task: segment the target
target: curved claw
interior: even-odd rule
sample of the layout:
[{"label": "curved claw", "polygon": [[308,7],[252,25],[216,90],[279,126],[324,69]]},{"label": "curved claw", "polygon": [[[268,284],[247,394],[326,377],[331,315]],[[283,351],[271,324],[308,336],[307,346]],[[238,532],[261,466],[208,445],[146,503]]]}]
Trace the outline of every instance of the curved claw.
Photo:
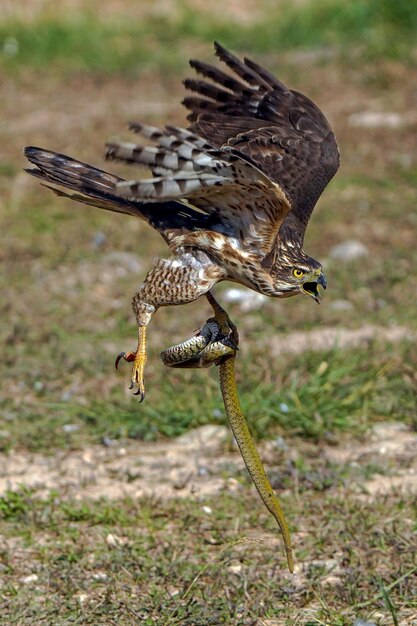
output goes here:
[{"label": "curved claw", "polygon": [[230,333],[222,339],[221,340],[222,343],[228,347],[232,348],[233,350],[237,351],[239,350],[238,343],[238,337],[236,337],[236,334],[233,328]]},{"label": "curved claw", "polygon": [[122,352],[116,357],[115,364],[115,368],[117,371],[120,360],[122,359],[128,362],[130,362],[134,361],[136,356],[136,352]]},{"label": "curved claw", "polygon": [[140,396],[139,403],[142,403],[144,400],[145,396],[145,392],[139,389],[132,395],[136,396]]},{"label": "curved claw", "polygon": [[121,359],[124,358],[126,353],[125,352],[121,352],[116,358],[115,363],[115,369],[118,370],[118,366]]},{"label": "curved claw", "polygon": [[[128,390],[134,389],[135,385],[138,385],[138,390],[132,395],[140,396],[139,402],[142,403],[145,397],[145,393],[143,384],[143,380],[141,376],[138,376],[138,372],[136,367],[134,365],[131,382]],[[128,362],[132,362],[136,360],[137,352],[121,352],[116,358],[115,363],[115,367],[117,371],[119,364],[122,359]]]}]

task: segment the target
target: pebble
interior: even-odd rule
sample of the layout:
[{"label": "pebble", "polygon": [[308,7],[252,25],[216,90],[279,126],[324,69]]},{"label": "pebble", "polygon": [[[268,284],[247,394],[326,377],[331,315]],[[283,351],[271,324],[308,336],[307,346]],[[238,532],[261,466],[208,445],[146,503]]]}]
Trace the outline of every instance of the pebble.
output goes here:
[{"label": "pebble", "polygon": [[288,446],[285,441],[285,439],[281,436],[277,436],[273,441],[273,447],[279,450],[288,450]]},{"label": "pebble", "polygon": [[106,234],[101,231],[96,231],[98,232],[94,233],[92,244],[94,248],[98,249],[104,246],[107,240]]},{"label": "pebble", "polygon": [[75,392],[72,389],[64,391],[61,395],[61,401],[66,402],[70,400],[73,396]]},{"label": "pebble", "polygon": [[363,619],[357,618],[359,619],[356,619],[353,625],[354,626],[377,626],[375,622],[371,622],[362,620]]},{"label": "pebble", "polygon": [[84,593],[85,594],[80,594],[77,596],[78,600],[81,605],[85,603],[88,599],[88,595]]},{"label": "pebble", "polygon": [[32,574],[19,578],[20,582],[24,584],[29,584],[38,581],[38,575],[36,574]]},{"label": "pebble", "polygon": [[[143,268],[138,256],[132,253],[119,251],[115,251],[107,254],[103,257],[103,262],[116,267],[120,270],[126,270],[133,273],[140,273]],[[123,272],[120,273],[124,276]]]},{"label": "pebble", "polygon": [[338,260],[347,261],[351,261],[367,256],[369,253],[368,248],[364,244],[357,240],[347,240],[333,246],[330,250],[329,254],[331,258]]},{"label": "pebble", "polygon": [[2,51],[4,55],[10,58],[15,57],[19,52],[19,47],[20,49],[19,43],[17,39],[13,37],[7,37],[4,41],[2,48]]},{"label": "pebble", "polygon": [[349,301],[344,299],[337,299],[329,303],[329,308],[334,311],[349,311],[353,309],[354,308],[353,304]]},{"label": "pebble", "polygon": [[228,436],[228,429],[224,426],[209,424],[193,429],[175,439],[177,443],[183,446],[191,446],[193,447],[198,446],[204,443],[204,445],[217,446],[221,445]]},{"label": "pebble", "polygon": [[229,303],[236,303],[240,304],[242,311],[248,311],[255,310],[261,308],[266,301],[267,297],[263,295],[247,289],[231,288],[225,291],[224,297],[225,301]]},{"label": "pebble", "polygon": [[109,548],[117,548],[123,545],[123,539],[118,536],[111,533],[109,533],[106,537],[106,542]]},{"label": "pebble", "polygon": [[405,113],[373,111],[364,111],[356,113],[350,115],[348,119],[349,124],[354,127],[371,128],[390,128],[394,129],[416,123],[417,119],[417,115],[413,110]]},{"label": "pebble", "polygon": [[68,433],[68,434],[76,432],[80,430],[80,425],[78,424],[64,424],[62,428],[63,432]]}]

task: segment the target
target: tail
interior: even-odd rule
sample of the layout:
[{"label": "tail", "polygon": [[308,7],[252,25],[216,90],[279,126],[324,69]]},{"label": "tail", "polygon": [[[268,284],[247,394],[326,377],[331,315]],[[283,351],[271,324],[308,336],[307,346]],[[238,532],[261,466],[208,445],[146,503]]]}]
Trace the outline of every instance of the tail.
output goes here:
[{"label": "tail", "polygon": [[[171,200],[150,203],[143,201],[121,197],[120,192],[117,188],[119,183],[125,183],[124,179],[62,154],[32,146],[24,148],[24,154],[35,167],[24,170],[41,180],[43,184],[59,196],[69,198],[78,202],[114,212],[132,215],[144,219],[154,228],[159,231],[164,238],[169,240],[172,231],[183,230],[194,230],[202,227],[205,216],[180,202]],[[62,188],[72,190],[69,192],[63,191]]]},{"label": "tail", "polygon": [[[133,215],[146,219],[140,203],[127,200],[116,195],[116,185],[124,180],[119,177],[62,154],[31,146],[24,149],[24,153],[27,159],[36,167],[24,170],[30,174],[42,180],[45,185],[60,196],[67,197],[79,202],[91,205],[111,211]],[[71,189],[71,193],[63,192],[60,187]]]}]

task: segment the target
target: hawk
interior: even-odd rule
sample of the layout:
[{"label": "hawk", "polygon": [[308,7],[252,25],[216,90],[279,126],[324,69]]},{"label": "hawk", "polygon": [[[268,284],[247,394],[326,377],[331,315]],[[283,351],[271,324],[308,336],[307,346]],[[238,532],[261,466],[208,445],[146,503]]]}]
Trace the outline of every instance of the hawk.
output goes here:
[{"label": "hawk", "polygon": [[107,144],[106,159],[149,166],[152,178],[127,180],[61,154],[34,147],[27,147],[24,154],[35,167],[27,170],[61,196],[111,211],[137,216],[147,222],[163,236],[171,251],[171,257],[158,259],[133,298],[133,307],[138,327],[137,351],[121,355],[133,364],[131,387],[142,401],[145,395],[144,372],[146,357],[146,329],[158,307],[189,303],[210,291],[216,283],[226,280],[238,283],[266,295],[281,298],[305,294],[320,302],[319,287],[327,287],[321,264],[303,251],[303,238],[310,216],[319,197],[339,167],[339,153],[335,137],[325,115],[307,96],[289,88],[265,69],[246,57],[241,60],[215,42],[215,53],[230,73],[198,60],[191,60],[190,65],[201,78],[184,80],[185,87],[193,93],[182,102],[190,112],[188,129],[167,125],[163,130],[143,124],[130,123],[129,129],[155,145],[120,142]]}]

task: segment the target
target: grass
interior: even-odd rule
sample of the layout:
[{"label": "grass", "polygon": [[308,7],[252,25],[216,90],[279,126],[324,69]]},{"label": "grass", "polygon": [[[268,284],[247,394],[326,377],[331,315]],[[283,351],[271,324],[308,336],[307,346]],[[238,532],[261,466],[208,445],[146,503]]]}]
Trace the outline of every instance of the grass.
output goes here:
[{"label": "grass", "polygon": [[[231,496],[226,493],[198,504],[193,500],[184,499],[167,502],[152,500],[132,500],[84,502],[63,501],[57,492],[42,500],[28,490],[7,493],[0,501],[4,546],[1,552],[2,567],[15,582],[3,590],[2,623],[25,625],[37,614],[37,623],[60,620],[64,624],[177,624],[255,624],[260,619],[287,624],[294,623],[294,610],[301,605],[307,608],[298,611],[299,618],[310,619],[309,624],[352,624],[355,617],[370,617],[387,604],[400,615],[410,596],[417,565],[411,548],[413,499],[396,495],[358,507],[347,487],[344,499],[330,491],[318,491],[309,483],[307,504],[285,498],[285,506],[292,519],[299,519],[304,529],[314,528],[314,532],[295,533],[298,555],[304,563],[295,580],[280,570],[283,558],[272,522],[264,516],[260,518],[248,495]],[[342,513],[347,523],[335,527],[335,512]],[[313,492],[320,493],[320,505],[310,499]],[[306,470],[300,477],[301,484],[309,478]],[[314,524],[318,514],[322,524]],[[332,586],[325,582],[333,576]],[[254,534],[254,526],[261,530]]]},{"label": "grass", "polygon": [[[283,356],[278,363],[271,363],[255,350],[251,360],[244,359],[238,371],[243,408],[256,438],[267,437],[283,432],[317,440],[336,438],[338,431],[363,434],[375,420],[402,420],[409,424],[415,423],[416,401],[414,371],[416,367],[413,345],[406,342],[400,349],[383,343],[373,345],[367,350],[346,351],[338,350],[326,353],[305,353],[298,357]],[[90,398],[87,404],[80,394],[63,391],[56,383],[53,372],[49,373],[50,380],[44,378],[46,371],[21,371],[20,376],[33,399],[24,403],[11,399],[3,401],[2,406],[6,416],[5,429],[0,445],[6,450],[18,446],[34,451],[73,447],[88,443],[99,443],[105,439],[133,438],[151,441],[161,437],[178,437],[190,428],[209,423],[227,424],[216,380],[218,373],[162,371],[162,364],[155,363],[149,382],[150,391],[146,402],[140,406],[128,397],[124,400],[122,390],[127,380],[121,376],[110,392],[104,392],[104,398]],[[111,359],[100,362],[100,368],[91,368],[88,360],[75,361],[76,355],[65,354],[68,369],[66,389],[71,389],[72,370],[81,379],[97,378],[95,385],[105,384],[106,373],[111,366]],[[46,344],[42,349],[46,361],[49,348]],[[67,424],[75,425],[74,432],[67,432]],[[76,353],[78,344],[72,336],[73,348]],[[25,364],[30,368],[35,367],[31,360]]]},{"label": "grass", "polygon": [[326,47],[333,47],[342,52],[353,46],[359,46],[368,57],[388,56],[413,59],[413,36],[417,29],[417,1],[367,0],[354,0],[348,3],[341,3],[336,0],[314,0],[300,6],[288,1],[277,3],[267,2],[262,12],[251,20],[236,27],[234,19],[218,10],[203,14],[194,8],[192,2],[176,3],[176,10],[160,14],[150,11],[135,20],[127,18],[129,10],[111,20],[97,19],[96,14],[86,10],[65,14],[39,16],[35,21],[20,21],[11,17],[0,25],[0,40],[1,60],[3,67],[9,66],[12,71],[21,66],[38,68],[47,67],[74,71],[117,72],[141,69],[171,71],[184,66],[184,46],[178,47],[177,42],[212,42],[215,38],[234,49],[260,53]]}]

